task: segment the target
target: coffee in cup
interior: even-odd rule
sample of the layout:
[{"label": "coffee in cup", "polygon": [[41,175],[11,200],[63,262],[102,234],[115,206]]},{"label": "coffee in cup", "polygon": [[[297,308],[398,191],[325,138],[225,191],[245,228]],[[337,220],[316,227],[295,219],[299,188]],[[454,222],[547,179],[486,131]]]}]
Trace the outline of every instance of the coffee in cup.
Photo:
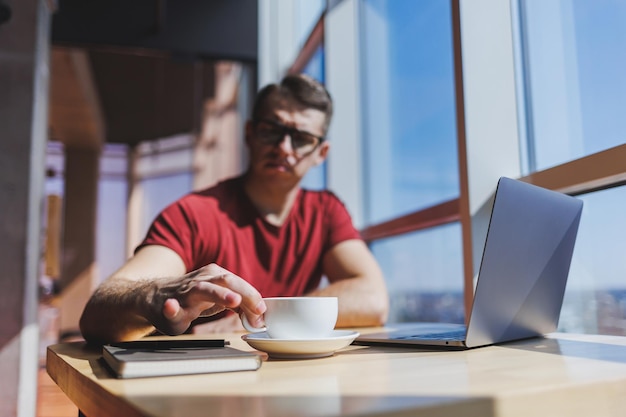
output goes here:
[{"label": "coffee in cup", "polygon": [[271,339],[319,339],[331,336],[337,321],[338,311],[338,297],[311,297],[305,296],[303,297],[274,297],[264,298],[267,309],[263,316],[265,324],[264,328],[256,328],[250,325],[245,316],[241,314],[242,324],[251,333],[266,332]]}]

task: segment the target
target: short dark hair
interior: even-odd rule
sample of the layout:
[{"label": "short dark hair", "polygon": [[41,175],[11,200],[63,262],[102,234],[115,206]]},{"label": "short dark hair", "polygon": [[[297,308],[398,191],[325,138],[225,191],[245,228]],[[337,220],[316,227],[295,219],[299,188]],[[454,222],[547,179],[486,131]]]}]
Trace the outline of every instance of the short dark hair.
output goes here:
[{"label": "short dark hair", "polygon": [[279,84],[270,84],[262,88],[258,93],[254,103],[252,115],[253,121],[260,120],[268,98],[274,93],[277,93],[292,98],[304,107],[318,110],[324,113],[325,117],[324,134],[325,134],[329,126],[333,111],[333,105],[331,96],[322,83],[307,75],[303,74],[291,74],[284,77]]}]

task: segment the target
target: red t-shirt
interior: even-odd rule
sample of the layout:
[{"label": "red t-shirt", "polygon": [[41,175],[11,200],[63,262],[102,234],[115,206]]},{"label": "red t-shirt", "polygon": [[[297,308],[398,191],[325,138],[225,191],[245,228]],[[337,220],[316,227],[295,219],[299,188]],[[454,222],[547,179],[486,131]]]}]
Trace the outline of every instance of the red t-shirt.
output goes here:
[{"label": "red t-shirt", "polygon": [[289,215],[284,224],[278,227],[268,223],[260,215],[243,190],[243,177],[237,177],[222,182],[205,190],[188,194],[166,208],[151,225],[146,237],[137,250],[146,245],[161,245],[171,249],[181,256],[189,272],[213,262],[249,281],[264,297],[301,295],[316,288],[319,284],[322,274],[322,259],[325,253],[335,245],[346,240],[360,238],[343,203],[331,192],[300,190]]}]

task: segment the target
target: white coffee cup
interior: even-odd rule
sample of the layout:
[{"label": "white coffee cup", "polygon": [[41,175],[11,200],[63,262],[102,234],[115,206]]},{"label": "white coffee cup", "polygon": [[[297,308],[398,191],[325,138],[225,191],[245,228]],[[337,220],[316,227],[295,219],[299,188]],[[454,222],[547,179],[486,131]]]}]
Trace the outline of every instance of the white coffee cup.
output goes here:
[{"label": "white coffee cup", "polygon": [[331,336],[337,321],[338,313],[338,297],[306,297],[276,297],[264,298],[267,309],[263,316],[265,325],[262,329],[251,326],[245,316],[241,314],[242,322],[247,331],[254,333],[266,332],[271,339],[300,339],[300,340],[325,338]]}]

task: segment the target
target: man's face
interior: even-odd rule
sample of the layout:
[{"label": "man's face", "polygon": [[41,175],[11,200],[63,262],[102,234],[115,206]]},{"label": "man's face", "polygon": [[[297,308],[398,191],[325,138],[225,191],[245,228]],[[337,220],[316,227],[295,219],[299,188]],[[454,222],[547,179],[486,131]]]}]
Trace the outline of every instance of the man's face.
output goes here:
[{"label": "man's face", "polygon": [[250,152],[250,170],[253,175],[270,180],[282,180],[292,182],[300,181],[310,168],[321,163],[325,159],[329,146],[322,138],[324,134],[325,114],[319,110],[302,107],[290,97],[274,93],[266,99],[266,108],[261,114],[259,119],[249,123],[246,127],[246,139]]}]

